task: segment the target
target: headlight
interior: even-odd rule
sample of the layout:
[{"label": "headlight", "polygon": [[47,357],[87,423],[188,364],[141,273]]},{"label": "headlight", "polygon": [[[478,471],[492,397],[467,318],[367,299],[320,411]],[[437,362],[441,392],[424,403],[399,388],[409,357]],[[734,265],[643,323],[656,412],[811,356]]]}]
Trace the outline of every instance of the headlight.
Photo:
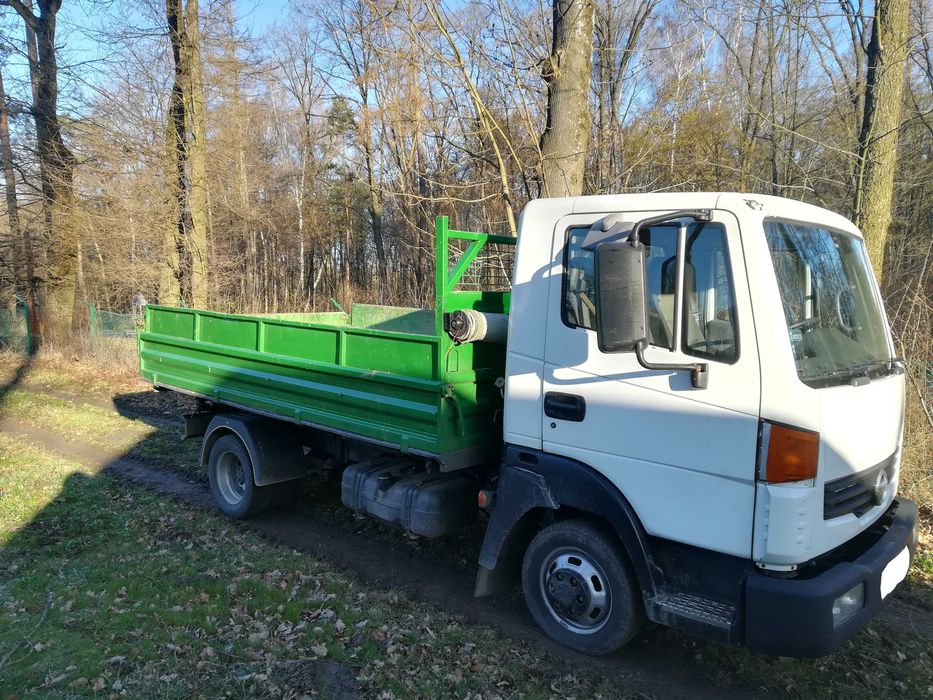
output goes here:
[{"label": "headlight", "polygon": [[860,583],[834,600],[832,610],[833,621],[834,629],[838,627],[858,611],[864,607],[864,584]]}]

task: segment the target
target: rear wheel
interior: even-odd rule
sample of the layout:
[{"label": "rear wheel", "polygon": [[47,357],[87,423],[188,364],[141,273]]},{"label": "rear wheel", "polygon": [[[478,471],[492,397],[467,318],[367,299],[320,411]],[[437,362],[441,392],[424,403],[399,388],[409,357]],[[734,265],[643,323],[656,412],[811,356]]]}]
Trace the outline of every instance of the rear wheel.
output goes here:
[{"label": "rear wheel", "polygon": [[586,654],[597,655],[607,654],[621,647],[633,638],[643,624],[644,615],[640,592],[630,565],[619,543],[598,528],[583,520],[569,520],[556,523],[539,532],[527,548],[523,563],[523,590],[528,608],[540,628],[551,638],[563,645]]},{"label": "rear wheel", "polygon": [[242,441],[233,434],[220,437],[211,448],[208,461],[208,473],[212,495],[220,510],[226,514],[236,518],[245,518],[260,513],[268,507],[273,493],[268,487],[259,487],[254,484],[252,464],[247,450]]}]

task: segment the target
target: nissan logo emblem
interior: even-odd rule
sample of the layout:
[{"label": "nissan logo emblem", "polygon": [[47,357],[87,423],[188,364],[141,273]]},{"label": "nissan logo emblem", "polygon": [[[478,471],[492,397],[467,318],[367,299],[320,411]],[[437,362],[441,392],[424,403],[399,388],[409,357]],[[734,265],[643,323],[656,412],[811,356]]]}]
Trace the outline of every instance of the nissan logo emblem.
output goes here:
[{"label": "nissan logo emblem", "polygon": [[883,502],[889,482],[888,476],[885,470],[881,470],[876,477],[872,495],[872,501],[875,505],[879,505]]}]

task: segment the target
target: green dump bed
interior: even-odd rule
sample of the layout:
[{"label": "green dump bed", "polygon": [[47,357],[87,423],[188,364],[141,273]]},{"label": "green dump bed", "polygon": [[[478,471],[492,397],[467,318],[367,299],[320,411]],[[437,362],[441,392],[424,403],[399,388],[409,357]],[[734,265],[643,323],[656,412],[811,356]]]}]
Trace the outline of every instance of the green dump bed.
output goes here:
[{"label": "green dump bed", "polygon": [[488,290],[490,262],[504,269],[509,254],[492,250],[510,249],[515,239],[447,229],[446,216],[437,220],[437,265],[435,310],[427,310],[355,304],[351,313],[243,315],[161,306],[147,306],[139,347],[141,374],[154,384],[250,411],[324,429],[437,460],[442,469],[457,469],[495,459],[501,442],[502,397],[495,381],[504,375],[505,345],[490,343],[454,344],[443,330],[443,313],[465,309],[507,314],[511,294],[498,278],[500,289]]}]

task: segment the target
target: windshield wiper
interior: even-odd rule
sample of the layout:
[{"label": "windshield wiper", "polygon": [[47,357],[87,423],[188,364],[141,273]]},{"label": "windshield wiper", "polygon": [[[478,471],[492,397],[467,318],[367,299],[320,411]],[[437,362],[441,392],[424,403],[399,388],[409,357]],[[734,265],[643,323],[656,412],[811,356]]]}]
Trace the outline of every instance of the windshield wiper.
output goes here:
[{"label": "windshield wiper", "polygon": [[882,368],[890,370],[893,364],[891,360],[879,360],[865,363],[848,368],[846,371],[853,376],[870,373],[874,369],[880,369]]},{"label": "windshield wiper", "polygon": [[[878,376],[886,376],[894,372],[897,367],[896,358],[888,360],[878,360],[864,363],[850,367],[843,368],[806,377],[808,381],[815,381],[840,380],[841,384],[847,380],[854,383],[853,380],[857,380],[864,379],[866,384],[870,379],[870,373],[876,369],[888,369],[886,373]],[[862,384],[864,382],[857,382],[856,385]]]}]

